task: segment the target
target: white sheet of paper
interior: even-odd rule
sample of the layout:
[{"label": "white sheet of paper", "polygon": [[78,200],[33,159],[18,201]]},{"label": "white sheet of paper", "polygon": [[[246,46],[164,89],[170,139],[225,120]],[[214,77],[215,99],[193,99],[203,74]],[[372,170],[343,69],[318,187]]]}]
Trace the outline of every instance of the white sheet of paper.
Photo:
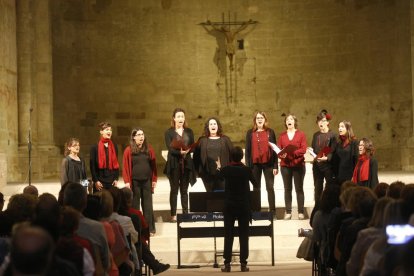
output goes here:
[{"label": "white sheet of paper", "polygon": [[313,148],[309,147],[308,146],[307,151],[313,156],[311,157],[315,157],[314,158],[318,155],[314,153]]},{"label": "white sheet of paper", "polygon": [[276,153],[276,154],[280,154],[279,153],[281,150],[277,145],[271,142],[268,142],[270,146]]}]

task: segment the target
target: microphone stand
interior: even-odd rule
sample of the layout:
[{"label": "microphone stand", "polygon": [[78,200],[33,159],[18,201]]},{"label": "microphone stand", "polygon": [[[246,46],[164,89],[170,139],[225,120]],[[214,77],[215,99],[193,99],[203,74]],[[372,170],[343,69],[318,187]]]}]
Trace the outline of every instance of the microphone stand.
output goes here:
[{"label": "microphone stand", "polygon": [[31,118],[33,109],[34,108],[30,107],[29,112],[29,123],[28,140],[28,145],[29,163],[29,187],[31,184],[31,176],[32,170],[31,153],[32,149],[31,132]]}]

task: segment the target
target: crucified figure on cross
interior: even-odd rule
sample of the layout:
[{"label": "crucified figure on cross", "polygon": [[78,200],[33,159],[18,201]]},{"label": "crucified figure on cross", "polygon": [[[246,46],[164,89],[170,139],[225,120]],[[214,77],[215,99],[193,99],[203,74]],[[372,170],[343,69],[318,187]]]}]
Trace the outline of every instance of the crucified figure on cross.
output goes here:
[{"label": "crucified figure on cross", "polygon": [[226,41],[226,54],[229,59],[230,63],[230,67],[229,65],[230,70],[233,70],[233,55],[234,57],[236,51],[234,43],[237,34],[243,30],[247,28],[248,25],[253,23],[254,22],[250,19],[249,21],[242,22],[238,28],[233,30],[229,27],[231,26],[224,23],[216,23],[212,22],[209,20],[207,20],[206,25],[211,25],[213,29],[220,32],[224,34]]}]

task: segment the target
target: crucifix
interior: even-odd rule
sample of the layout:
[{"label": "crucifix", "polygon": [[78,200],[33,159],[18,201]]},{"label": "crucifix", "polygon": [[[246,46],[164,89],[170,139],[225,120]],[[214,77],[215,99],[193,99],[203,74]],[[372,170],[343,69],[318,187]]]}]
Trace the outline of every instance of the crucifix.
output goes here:
[{"label": "crucifix", "polygon": [[199,24],[205,26],[210,26],[214,30],[220,32],[225,36],[226,54],[229,60],[230,65],[229,66],[230,70],[233,71],[233,57],[236,53],[235,42],[236,35],[247,28],[250,25],[258,23],[258,22],[251,19],[247,21],[230,21],[224,22],[224,14],[223,12],[223,18],[222,22],[213,22],[209,20]]}]

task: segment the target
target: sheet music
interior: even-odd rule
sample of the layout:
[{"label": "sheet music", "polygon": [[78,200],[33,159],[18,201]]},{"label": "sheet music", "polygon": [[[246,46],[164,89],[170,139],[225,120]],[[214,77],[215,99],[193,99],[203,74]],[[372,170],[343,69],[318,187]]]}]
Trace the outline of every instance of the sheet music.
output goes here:
[{"label": "sheet music", "polygon": [[273,150],[277,153],[275,154],[279,154],[279,153],[281,150],[277,145],[271,142],[268,142],[270,146],[272,149]]}]

